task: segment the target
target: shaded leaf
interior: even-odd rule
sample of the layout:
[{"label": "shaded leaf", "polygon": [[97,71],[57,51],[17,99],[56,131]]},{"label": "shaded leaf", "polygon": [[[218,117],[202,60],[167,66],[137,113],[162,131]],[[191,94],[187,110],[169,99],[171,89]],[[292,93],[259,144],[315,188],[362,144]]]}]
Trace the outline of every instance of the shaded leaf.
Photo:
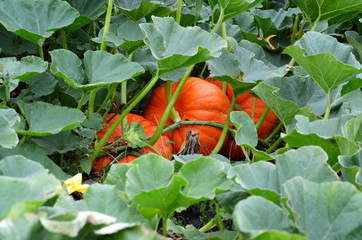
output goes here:
[{"label": "shaded leaf", "polygon": [[255,237],[261,234],[272,230],[281,231],[291,231],[293,227],[292,223],[287,214],[283,212],[283,210],[276,205],[262,197],[256,196],[252,196],[244,200],[240,201],[236,206],[233,215],[233,219],[235,224],[240,231],[246,233],[250,234],[251,237]]},{"label": "shaded leaf", "polygon": [[50,37],[55,31],[72,23],[79,14],[77,10],[73,9],[67,2],[58,0],[44,0],[40,2],[35,0],[20,0],[15,2],[11,0],[4,0],[0,2],[0,22],[10,31],[36,44],[43,44],[38,41]]},{"label": "shaded leaf", "polygon": [[62,107],[43,102],[26,103],[22,101],[18,101],[17,103],[22,112],[26,119],[29,125],[28,131],[18,131],[18,133],[25,135],[38,136],[42,136],[49,135],[61,132],[61,131],[70,130],[77,127],[85,119],[85,115],[79,110],[70,108]]},{"label": "shaded leaf", "polygon": [[352,239],[350,236],[358,232],[362,225],[362,208],[361,204],[362,198],[362,194],[355,189],[352,184],[340,182],[322,183],[319,184],[310,182],[299,177],[297,177],[285,183],[285,192],[290,196],[289,206],[298,214],[297,223],[298,228],[306,234],[307,238],[312,240],[316,239]]},{"label": "shaded leaf", "polygon": [[162,75],[180,68],[189,66],[196,63],[203,62],[214,57],[218,57],[221,53],[221,49],[227,47],[227,43],[216,35],[212,35],[198,27],[193,27],[183,28],[175,22],[173,18],[167,17],[163,18],[153,17],[153,24],[145,23],[139,24],[145,36],[145,43],[150,47],[152,54],[158,62],[160,75]]}]

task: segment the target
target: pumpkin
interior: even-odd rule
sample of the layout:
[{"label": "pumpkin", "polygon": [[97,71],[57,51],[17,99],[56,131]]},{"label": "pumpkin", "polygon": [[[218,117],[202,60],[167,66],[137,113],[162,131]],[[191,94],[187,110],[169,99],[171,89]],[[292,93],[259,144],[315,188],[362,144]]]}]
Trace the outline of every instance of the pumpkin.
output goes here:
[{"label": "pumpkin", "polygon": [[[230,106],[230,101],[226,95],[215,85],[196,77],[190,77],[187,80],[174,105],[175,110],[178,112],[181,121],[189,120],[194,121],[211,121],[225,124]],[[220,137],[222,130],[215,127],[203,125],[187,125],[176,129],[172,132],[168,132],[167,134],[174,143],[175,152],[179,152],[185,140],[186,135],[189,130],[199,133],[200,151],[201,154],[208,155],[215,147]],[[166,84],[164,84],[155,89],[148,101],[143,113],[143,116],[155,124],[158,124],[167,106],[166,95]],[[179,83],[172,83],[172,94],[174,93]],[[173,119],[170,116],[167,120],[166,125],[170,125],[174,123]]]},{"label": "pumpkin", "polygon": [[[151,122],[147,120],[143,117],[135,114],[129,113],[127,116],[127,123],[129,124],[132,122],[138,122],[144,128],[146,136],[152,135],[155,131],[157,127]],[[154,146],[162,155],[164,157],[168,159],[172,152],[172,147],[169,142],[170,142],[168,137],[162,135],[154,145]],[[92,164],[94,171],[99,172],[112,161],[112,157],[107,155],[102,157],[95,159]],[[116,141],[120,137],[122,136],[122,129],[121,124],[115,129],[112,134],[107,141],[109,143]],[[97,133],[97,138],[102,138],[107,131],[120,115],[116,115],[110,122],[106,124],[104,128]],[[119,163],[127,163],[131,162],[137,158],[137,157],[129,155],[119,161]],[[143,148],[142,151],[143,154],[151,153],[155,153],[154,149],[147,148]],[[114,115],[109,113],[104,121],[107,122]]]},{"label": "pumpkin", "polygon": [[[268,137],[271,131],[278,121],[278,118],[272,110],[269,110],[268,114],[263,123],[257,132],[259,138],[264,139]],[[244,154],[240,148],[233,139],[227,138],[224,145],[222,150],[222,154],[230,158],[235,160],[244,158]],[[253,101],[254,99],[252,95],[247,92],[238,96],[236,100],[236,104],[240,105],[247,114],[251,117],[253,105]],[[254,117],[253,122],[256,124],[260,118],[266,106],[266,104],[260,99],[256,97],[254,112]],[[205,80],[217,86],[221,89],[222,87],[222,82],[211,78],[206,78]],[[230,100],[233,96],[231,85],[227,84],[227,90],[226,94]],[[233,111],[239,111],[236,107]],[[238,79],[241,81],[241,78]]]}]

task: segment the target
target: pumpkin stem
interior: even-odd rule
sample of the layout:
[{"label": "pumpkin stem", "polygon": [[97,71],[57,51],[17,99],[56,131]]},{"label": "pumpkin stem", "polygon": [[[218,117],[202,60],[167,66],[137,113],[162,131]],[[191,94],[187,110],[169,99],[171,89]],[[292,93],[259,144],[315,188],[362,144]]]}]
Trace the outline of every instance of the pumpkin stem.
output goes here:
[{"label": "pumpkin stem", "polygon": [[236,97],[233,91],[233,96],[231,100],[231,103],[228,115],[224,126],[218,142],[214,149],[212,150],[211,154],[217,154],[220,150],[224,143],[225,139],[226,138],[230,123],[230,114],[234,109],[236,101]]}]

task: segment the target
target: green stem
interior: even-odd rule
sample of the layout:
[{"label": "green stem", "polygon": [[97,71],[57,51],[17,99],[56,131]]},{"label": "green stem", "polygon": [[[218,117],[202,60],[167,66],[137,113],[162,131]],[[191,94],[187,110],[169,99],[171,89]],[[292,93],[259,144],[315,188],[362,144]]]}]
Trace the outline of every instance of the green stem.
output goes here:
[{"label": "green stem", "polygon": [[163,219],[162,223],[163,221],[163,234],[166,238],[167,236],[167,222],[168,218],[164,217],[161,219]]},{"label": "green stem", "polygon": [[267,142],[274,136],[278,133],[280,132],[280,131],[283,127],[283,123],[281,122],[279,122],[277,126],[272,132],[266,139],[263,140],[266,142]]},{"label": "green stem", "polygon": [[89,159],[90,162],[94,162],[93,161],[101,150],[110,136],[117,127],[128,113],[132,110],[134,106],[136,106],[139,101],[141,101],[144,96],[150,91],[157,81],[159,77],[159,73],[157,69],[156,74],[150,82],[128,106],[128,107],[124,109],[119,117],[112,125],[108,130],[103,137],[95,147],[93,156]]},{"label": "green stem", "polygon": [[192,65],[188,67],[186,72],[183,77],[180,81],[178,86],[177,87],[166,108],[162,116],[155,132],[152,138],[150,139],[149,144],[154,145],[157,141],[161,135],[161,133],[164,127],[172,109],[186,81],[194,67],[194,65]]},{"label": "green stem", "polygon": [[291,42],[293,43],[295,40],[295,35],[298,28],[299,20],[299,14],[297,14],[295,18],[294,26],[293,27],[293,31],[291,37]]},{"label": "green stem", "polygon": [[86,96],[87,94],[87,92],[83,91],[82,96],[78,104],[77,109],[80,110],[81,110],[82,107]]},{"label": "green stem", "polygon": [[253,102],[252,109],[251,118],[254,122],[255,109],[256,101],[256,97],[253,96]]},{"label": "green stem", "polygon": [[94,89],[90,91],[90,94],[88,102],[88,118],[94,111],[94,107],[95,101],[97,90],[98,89]]},{"label": "green stem", "polygon": [[103,34],[102,41],[101,45],[100,50],[105,51],[106,49],[106,44],[105,35],[108,33],[109,29],[110,22],[112,10],[112,0],[109,0],[108,5],[106,16],[104,29]]},{"label": "green stem", "polygon": [[64,29],[61,29],[60,32],[61,32],[61,36],[63,47],[64,49],[68,50],[68,47],[66,39],[67,37],[65,32]]},{"label": "green stem", "polygon": [[42,45],[38,45],[38,50],[40,58],[44,61],[44,53],[42,47]]},{"label": "green stem", "polygon": [[176,20],[175,18],[176,23],[180,24],[181,14],[182,6],[182,2],[183,4],[182,0],[178,0],[178,2],[176,14]]},{"label": "green stem", "polygon": [[206,232],[213,228],[215,226],[214,221],[214,219],[211,219],[210,221],[201,228],[200,227],[199,232],[205,233]]},{"label": "green stem", "polygon": [[269,149],[265,151],[267,154],[271,153],[275,148],[279,146],[279,145],[283,140],[280,136],[277,141],[275,141]]},{"label": "green stem", "polygon": [[220,14],[217,24],[216,24],[210,33],[213,34],[216,32],[222,23],[224,18],[224,11],[221,7],[220,9],[221,10]]},{"label": "green stem", "polygon": [[268,112],[269,112],[270,108],[269,106],[266,106],[263,112],[256,125],[256,129],[258,130],[260,128],[264,121],[267,116]]},{"label": "green stem", "polygon": [[213,150],[212,150],[211,154],[217,154],[220,150],[223,144],[224,144],[225,138],[226,138],[230,123],[230,115],[231,113],[234,109],[236,101],[236,97],[234,93],[233,94],[233,98],[231,99],[231,103],[228,115],[226,121],[219,139],[217,144]]},{"label": "green stem", "polygon": [[327,107],[325,112],[324,119],[328,119],[330,112],[330,94],[329,91],[326,95],[327,99]]}]

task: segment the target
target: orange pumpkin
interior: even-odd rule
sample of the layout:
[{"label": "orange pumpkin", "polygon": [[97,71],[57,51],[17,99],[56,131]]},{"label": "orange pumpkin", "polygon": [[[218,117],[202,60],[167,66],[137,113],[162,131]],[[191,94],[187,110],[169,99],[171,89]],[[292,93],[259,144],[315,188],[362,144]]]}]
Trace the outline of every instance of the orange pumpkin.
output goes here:
[{"label": "orange pumpkin", "polygon": [[[180,117],[181,121],[189,120],[202,121],[211,121],[225,124],[230,106],[230,101],[226,95],[216,86],[196,77],[190,77],[187,80],[174,106]],[[201,146],[200,153],[206,155],[210,153],[215,147],[221,134],[222,130],[218,128],[204,125],[187,125],[174,130],[173,133],[169,132],[167,134],[174,143],[175,152],[179,152],[185,140],[186,133],[190,130],[192,130],[199,133],[199,141]],[[144,117],[156,124],[159,122],[167,106],[166,95],[166,84],[164,84],[155,89],[153,93],[149,99],[143,114]],[[170,125],[174,123],[173,119],[170,116],[167,121],[166,125]],[[179,83],[174,83],[172,86],[172,94],[174,93]]]},{"label": "orange pumpkin", "polygon": [[[127,116],[127,123],[129,124],[132,122],[139,122],[144,129],[147,137],[148,136],[152,135],[155,131],[157,127],[151,122],[147,120],[143,117],[135,114],[129,113]],[[154,146],[167,160],[172,153],[172,147],[169,142],[171,142],[167,136],[161,136],[158,140],[154,145]],[[102,157],[95,159],[92,164],[94,171],[99,172],[112,161],[112,157],[107,155]],[[107,141],[109,143],[116,141],[120,137],[122,136],[122,128],[120,123]],[[105,127],[97,133],[97,138],[102,138],[107,131],[120,115],[116,115],[109,123],[107,123]],[[137,157],[129,155],[119,161],[119,163],[127,163],[131,162],[137,158]],[[155,153],[155,151],[149,148],[144,148],[142,152],[144,154],[151,153]],[[105,120],[106,123],[114,114],[108,114]]]}]

